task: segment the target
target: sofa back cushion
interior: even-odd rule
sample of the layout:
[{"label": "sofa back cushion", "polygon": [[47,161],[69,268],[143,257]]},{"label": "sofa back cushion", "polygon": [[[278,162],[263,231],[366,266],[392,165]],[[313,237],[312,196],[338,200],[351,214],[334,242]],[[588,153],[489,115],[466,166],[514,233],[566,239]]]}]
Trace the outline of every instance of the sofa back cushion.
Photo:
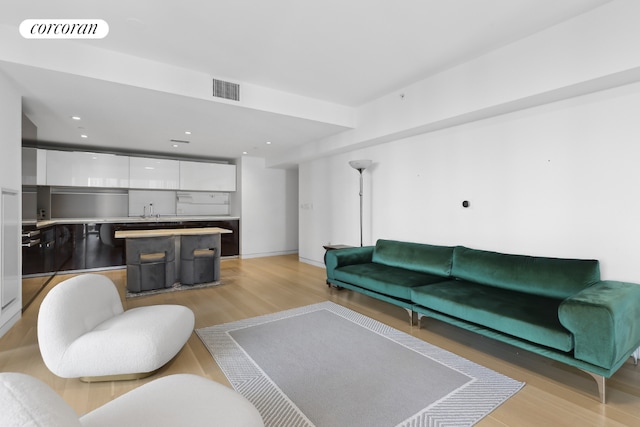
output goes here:
[{"label": "sofa back cushion", "polygon": [[454,249],[452,275],[457,278],[486,285],[548,297],[560,299],[565,299],[600,280],[599,264],[597,260],[569,259],[538,257],[522,255],[514,255],[471,249],[459,246]]},{"label": "sofa back cushion", "polygon": [[424,244],[381,239],[377,241],[372,257],[372,262],[419,272],[431,274],[446,277],[450,276],[452,263],[453,251],[454,247],[439,246]]}]

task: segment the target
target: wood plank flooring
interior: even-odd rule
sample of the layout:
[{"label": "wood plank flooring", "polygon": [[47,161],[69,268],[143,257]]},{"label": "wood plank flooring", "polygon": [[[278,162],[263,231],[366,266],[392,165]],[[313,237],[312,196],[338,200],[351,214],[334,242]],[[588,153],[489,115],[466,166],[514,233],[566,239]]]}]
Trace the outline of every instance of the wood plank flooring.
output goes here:
[{"label": "wood plank flooring", "polygon": [[[528,383],[523,389],[478,424],[482,426],[627,426],[640,425],[640,367],[634,366],[631,358],[607,383],[608,404],[599,404],[596,384],[589,376],[575,369],[516,348],[449,325],[433,319],[423,319],[421,329],[409,325],[407,313],[403,309],[348,290],[338,290],[326,286],[324,269],[299,262],[296,255],[248,259],[227,259],[222,261],[221,278],[223,284],[217,287],[168,293],[152,296],[125,299],[125,269],[100,272],[113,279],[119,289],[126,308],[155,304],[180,304],[190,307],[196,315],[196,328],[228,322],[330,300],[516,379]],[[76,379],[61,379],[49,372],[42,361],[37,343],[36,325],[38,308],[42,299],[53,286],[71,276],[64,275],[55,277],[25,311],[22,318],[0,341],[0,371],[24,372],[39,378],[51,386],[81,415],[142,384],[162,376],[177,373],[194,373],[228,385],[228,381],[195,333],[176,357],[157,374],[147,379],[133,381],[85,384]]]}]

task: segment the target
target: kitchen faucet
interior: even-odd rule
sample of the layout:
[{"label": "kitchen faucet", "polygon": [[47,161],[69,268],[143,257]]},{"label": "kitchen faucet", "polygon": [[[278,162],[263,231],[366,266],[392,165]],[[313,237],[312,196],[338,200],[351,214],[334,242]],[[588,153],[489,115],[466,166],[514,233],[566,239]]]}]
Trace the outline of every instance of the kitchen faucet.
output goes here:
[{"label": "kitchen faucet", "polygon": [[[148,204],[150,205],[144,205],[143,208],[143,213],[142,218],[153,218],[154,214],[153,203]],[[158,218],[160,217],[160,214],[156,214],[155,217]]]}]

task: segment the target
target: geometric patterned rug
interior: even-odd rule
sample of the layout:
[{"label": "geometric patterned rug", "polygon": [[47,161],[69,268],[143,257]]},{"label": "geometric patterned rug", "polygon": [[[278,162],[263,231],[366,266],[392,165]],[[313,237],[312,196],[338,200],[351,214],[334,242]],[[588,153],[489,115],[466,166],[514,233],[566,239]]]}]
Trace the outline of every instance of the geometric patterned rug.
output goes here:
[{"label": "geometric patterned rug", "polygon": [[472,426],[521,389],[524,384],[337,304],[328,301],[322,303],[229,323],[197,329],[197,333],[234,388],[254,404],[262,416],[267,427],[401,426],[407,427],[448,425],[453,426]]}]

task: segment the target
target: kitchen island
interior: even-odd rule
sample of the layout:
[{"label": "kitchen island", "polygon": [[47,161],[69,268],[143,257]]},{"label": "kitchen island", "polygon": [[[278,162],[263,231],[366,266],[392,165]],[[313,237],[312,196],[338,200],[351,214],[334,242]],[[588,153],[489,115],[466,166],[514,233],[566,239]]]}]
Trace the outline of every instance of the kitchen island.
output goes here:
[{"label": "kitchen island", "polygon": [[[203,227],[199,228],[171,228],[136,230],[121,230],[115,232],[115,239],[126,239],[126,251],[136,259],[132,261],[131,256],[127,256],[127,267],[128,281],[134,277],[139,280],[140,261],[143,257],[143,253],[154,253],[163,252],[164,249],[159,248],[158,244],[166,242],[167,237],[172,238],[175,249],[174,254],[181,254],[180,244],[184,244],[182,236],[212,236],[207,239],[208,244],[206,248],[199,248],[195,245],[190,247],[188,240],[183,249],[190,253],[196,250],[205,249],[214,255],[208,262],[210,267],[212,262],[213,271],[209,270],[213,277],[213,281],[218,281],[220,276],[221,234],[232,234],[232,230],[216,227]],[[172,262],[175,267],[175,277],[179,279],[184,276],[181,272],[181,255],[164,262]],[[163,287],[172,286],[173,280],[171,281]]]}]

